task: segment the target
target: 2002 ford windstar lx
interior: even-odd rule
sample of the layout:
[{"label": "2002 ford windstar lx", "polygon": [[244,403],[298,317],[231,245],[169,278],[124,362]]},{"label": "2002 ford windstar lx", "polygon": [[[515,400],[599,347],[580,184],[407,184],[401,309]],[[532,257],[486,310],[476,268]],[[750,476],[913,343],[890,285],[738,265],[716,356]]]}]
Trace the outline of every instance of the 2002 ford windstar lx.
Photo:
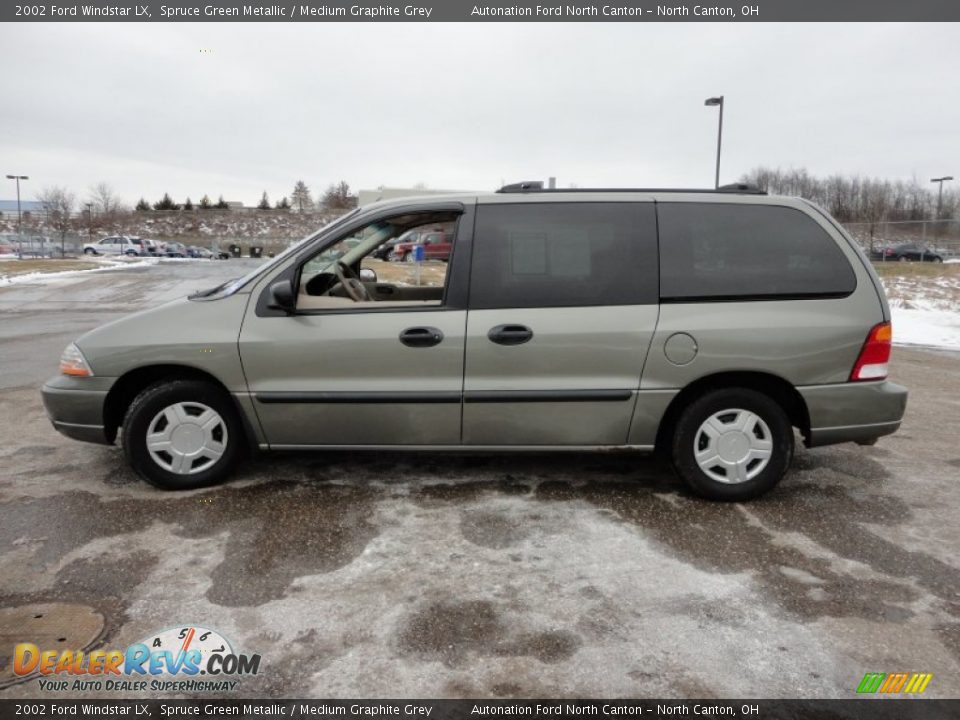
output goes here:
[{"label": "2002 ford windstar lx", "polygon": [[[545,191],[536,184],[518,184],[495,193],[411,198],[382,202],[354,211],[238,280],[87,332],[64,351],[60,373],[43,387],[44,404],[57,431],[80,440],[112,444],[119,432],[130,464],[148,481],[162,488],[195,488],[226,479],[245,449],[367,448],[524,450],[535,449],[659,449],[668,453],[678,474],[700,495],[725,501],[752,498],[772,488],[788,470],[797,429],[808,447],[851,441],[867,444],[898,429],[905,408],[907,389],[886,380],[891,343],[890,313],[880,282],[862,252],[828,214],[802,199],[770,196],[742,185],[713,191],[607,190]],[[435,263],[433,285],[378,281],[370,255],[384,243],[413,228],[453,227],[450,263]]]}]

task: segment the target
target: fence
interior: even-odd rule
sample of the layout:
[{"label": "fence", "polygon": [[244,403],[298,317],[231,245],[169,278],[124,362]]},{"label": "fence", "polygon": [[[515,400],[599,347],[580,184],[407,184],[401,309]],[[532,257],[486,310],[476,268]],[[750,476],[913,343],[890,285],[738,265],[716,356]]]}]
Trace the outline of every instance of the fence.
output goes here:
[{"label": "fence", "polygon": [[[143,235],[159,242],[175,242],[188,246],[197,246],[227,253],[232,246],[239,246],[243,255],[248,256],[254,247],[261,248],[264,256],[274,255],[284,250],[297,240],[286,237],[268,236],[222,237],[213,238],[201,236],[178,235],[174,236],[154,235]],[[91,241],[86,233],[69,232],[64,238],[62,243],[59,235],[53,236],[24,232],[22,239],[22,250],[24,257],[45,257],[78,256],[83,254],[83,245]],[[0,254],[10,252],[17,255],[20,251],[20,237],[15,233],[0,233]],[[99,240],[104,234],[95,234],[92,241]]]},{"label": "fence", "polygon": [[24,257],[71,257],[82,253],[83,243],[87,241],[85,236],[70,233],[61,240],[60,236],[39,235],[24,232],[22,238],[15,233],[0,233],[0,246],[3,252],[22,253]]}]

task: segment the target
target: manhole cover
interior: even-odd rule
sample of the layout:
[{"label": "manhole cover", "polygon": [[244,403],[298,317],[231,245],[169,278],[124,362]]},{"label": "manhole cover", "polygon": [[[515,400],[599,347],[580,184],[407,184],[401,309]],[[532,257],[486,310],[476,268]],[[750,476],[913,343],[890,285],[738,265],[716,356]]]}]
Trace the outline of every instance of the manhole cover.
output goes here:
[{"label": "manhole cover", "polygon": [[40,650],[89,650],[102,632],[105,618],[91,606],[63,603],[38,603],[9,608],[0,608],[0,689],[36,676],[19,677],[13,674],[13,652],[16,644],[29,642],[37,645]]}]

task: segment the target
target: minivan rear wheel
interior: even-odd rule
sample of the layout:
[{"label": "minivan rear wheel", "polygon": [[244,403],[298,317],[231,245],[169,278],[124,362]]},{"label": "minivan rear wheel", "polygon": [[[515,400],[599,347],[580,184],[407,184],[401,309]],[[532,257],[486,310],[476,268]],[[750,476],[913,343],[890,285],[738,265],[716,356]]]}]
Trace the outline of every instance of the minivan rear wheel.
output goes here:
[{"label": "minivan rear wheel", "polygon": [[122,440],[125,454],[132,467],[148,482],[162,489],[179,490],[199,488],[221,482],[229,476],[239,458],[243,432],[239,418],[231,400],[222,390],[207,382],[190,380],[164,381],[148,387],[135,398],[124,418]]},{"label": "minivan rear wheel", "polygon": [[697,495],[714,500],[741,501],[756,497],[772,489],[786,473],[794,451],[793,429],[786,414],[777,402],[762,393],[746,388],[729,388],[709,392],[694,400],[680,415],[672,440],[672,459],[675,470]]}]

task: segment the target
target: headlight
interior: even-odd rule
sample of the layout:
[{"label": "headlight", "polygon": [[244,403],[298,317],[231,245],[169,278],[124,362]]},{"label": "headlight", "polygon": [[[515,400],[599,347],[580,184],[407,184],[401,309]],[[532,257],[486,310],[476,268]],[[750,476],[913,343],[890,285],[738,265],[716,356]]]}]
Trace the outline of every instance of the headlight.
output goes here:
[{"label": "headlight", "polygon": [[66,347],[61,357],[60,364],[60,371],[63,375],[82,377],[89,377],[94,375],[80,349],[72,343]]}]

